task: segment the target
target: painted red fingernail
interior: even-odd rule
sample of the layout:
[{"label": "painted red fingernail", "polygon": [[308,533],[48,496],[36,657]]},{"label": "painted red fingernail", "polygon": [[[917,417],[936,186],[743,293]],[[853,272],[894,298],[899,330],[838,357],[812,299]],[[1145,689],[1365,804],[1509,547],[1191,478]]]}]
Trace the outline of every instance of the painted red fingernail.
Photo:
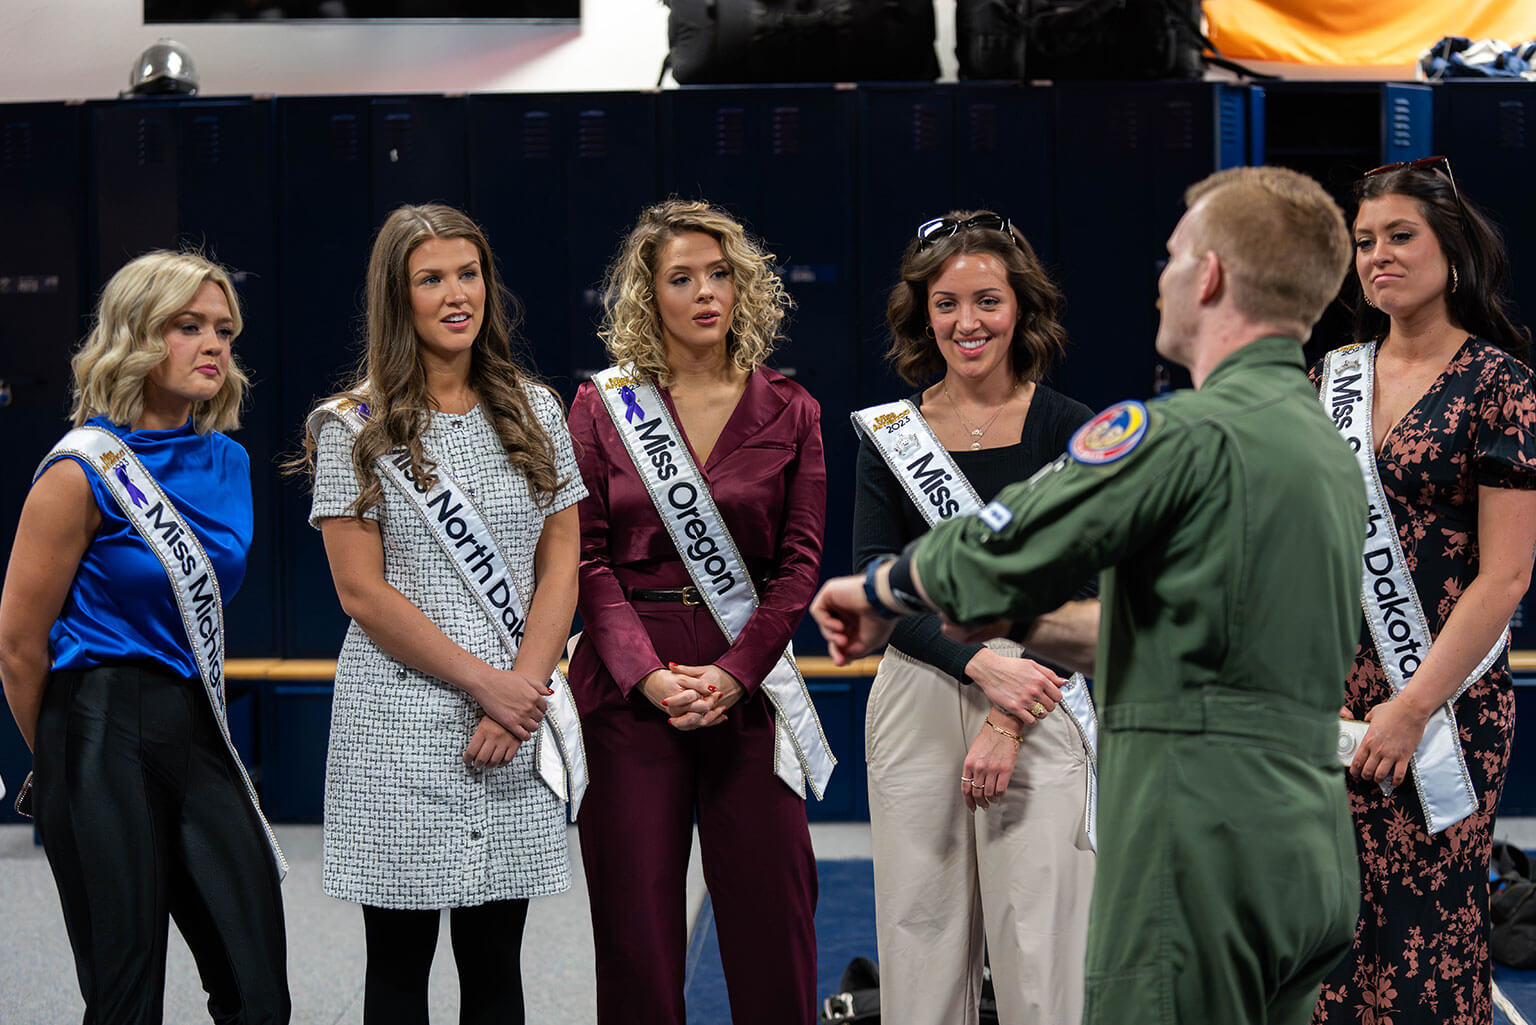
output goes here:
[{"label": "painted red fingernail", "polygon": [[676,671],[678,667],[676,662],[669,662],[667,663],[669,670]]},{"label": "painted red fingernail", "polygon": [[710,692],[714,692],[718,689],[715,686],[711,685],[707,688]]}]

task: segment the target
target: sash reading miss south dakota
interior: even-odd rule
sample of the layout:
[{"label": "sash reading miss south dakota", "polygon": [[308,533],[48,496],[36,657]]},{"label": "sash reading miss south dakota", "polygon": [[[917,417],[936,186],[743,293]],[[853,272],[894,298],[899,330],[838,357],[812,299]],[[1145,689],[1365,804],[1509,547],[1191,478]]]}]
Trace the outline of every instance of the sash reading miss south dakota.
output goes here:
[{"label": "sash reading miss south dakota", "polygon": [[93,467],[124,515],[165,569],[206,695],[230,755],[265,834],[281,879],[288,867],[275,836],[261,810],[255,790],[233,744],[228,725],[224,689],[224,635],[223,604],[216,573],[200,541],[157,482],[125,443],[108,431],[92,425],[71,430],[46,456],[34,479],[60,455],[73,455]]},{"label": "sash reading miss south dakota", "polygon": [[[509,564],[502,555],[493,533],[463,487],[452,476],[447,466],[429,452],[424,453],[435,466],[436,483],[428,489],[411,475],[409,456],[396,452],[377,460],[379,474],[398,488],[416,510],[495,629],[508,653],[516,659],[526,623],[526,607]],[[548,682],[554,693],[547,698],[548,712],[536,734],[535,769],[556,797],[570,802],[572,818],[577,815],[587,784],[585,752],[575,704],[563,674],[556,667]],[[334,417],[355,435],[363,429],[368,406],[345,396],[319,406],[310,416],[308,426],[311,437],[317,438],[326,418]]]},{"label": "sash reading miss south dakota", "polygon": [[[1434,639],[1407,568],[1399,532],[1389,509],[1376,462],[1372,421],[1376,342],[1335,349],[1325,360],[1320,398],[1335,424],[1352,449],[1365,482],[1370,511],[1362,562],[1364,615],[1377,655],[1394,694],[1401,692],[1422,663]],[[1510,639],[1507,629],[1453,696],[1431,716],[1412,760],[1412,773],[1430,832],[1437,833],[1475,812],[1479,801],[1466,767],[1453,709],[1454,701],[1495,663]]]},{"label": "sash reading miss south dakota", "polygon": [[[863,409],[851,415],[855,428],[873,444],[930,527],[958,516],[983,515],[983,501],[911,401],[903,400]],[[1078,732],[1089,755],[1089,784],[1086,796],[1086,832],[1091,845],[1096,849],[1097,774],[1096,770],[1098,721],[1083,675],[1075,672],[1061,688],[1063,708]]]},{"label": "sash reading miss south dakota", "polygon": [[[750,575],[702,477],[654,385],[628,367],[609,368],[592,379],[632,462],[695,585],[727,640],[733,643],[757,608],[758,600]],[[794,662],[792,649],[788,645],[761,685],[775,711],[774,773],[803,798],[807,787],[821,800],[836,762],[825,737],[805,683]],[[651,453],[666,451],[669,459],[653,459]]]}]

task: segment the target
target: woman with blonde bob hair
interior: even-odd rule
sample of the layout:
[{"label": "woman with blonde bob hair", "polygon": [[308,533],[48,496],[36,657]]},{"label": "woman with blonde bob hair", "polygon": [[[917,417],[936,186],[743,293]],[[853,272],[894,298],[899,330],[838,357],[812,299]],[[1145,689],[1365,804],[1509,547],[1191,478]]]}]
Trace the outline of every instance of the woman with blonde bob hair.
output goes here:
[{"label": "woman with blonde bob hair", "polygon": [[[815,724],[808,698],[797,704],[764,679],[784,671],[786,647],[817,587],[826,485],[817,405],[803,389],[764,365],[791,303],[765,252],[728,213],[706,203],[671,200],[644,210],[608,271],[602,335],[615,366],[580,387],[570,415],[588,496],[581,504],[582,563],[579,607],[586,627],[572,658],[570,674],[587,741],[591,786],[579,824],[594,927],[598,1020],[603,1025],[684,1022],[685,878],[695,820],[717,927],[734,1023],[808,1023],[814,1015],[816,873],[801,794],[824,783],[813,735],[788,743],[783,720]],[[668,519],[649,496],[665,480]],[[802,752],[801,768],[776,764],[776,751],[793,761]],[[729,637],[719,622],[736,622]]]},{"label": "woman with blonde bob hair", "polygon": [[[489,243],[472,219],[450,206],[402,206],[389,215],[375,239],[367,272],[367,348],[355,382],[310,417],[309,443],[315,478],[310,522],[321,530],[341,605],[352,620],[339,656],[326,775],[322,885],[329,896],[362,904],[367,950],[364,1023],[426,1023],[429,974],[443,908],[449,909],[464,1025],[514,1025],[525,1020],[519,954],[530,899],[570,887],[563,788],[548,781],[560,757],[539,746],[545,710],[563,699],[574,728],[575,708],[550,684],[575,611],[578,552],[577,501],[584,496],[559,400],[513,360],[513,300],[500,283]],[[580,737],[563,733],[567,766]]]},{"label": "woman with blonde bob hair", "polygon": [[273,1023],[289,1019],[284,920],[278,881],[286,867],[229,738],[224,706],[222,605],[241,585],[253,531],[249,461],[245,449],[222,433],[237,426],[246,380],[231,356],[242,318],[228,273],[200,255],[159,251],[136,258],[111,277],[101,294],[92,331],[74,359],[74,428],[45,458],[22,511],[0,607],[0,678],[17,725],[35,756],[30,803],[60,895],[89,1022],[156,1023],[162,1021],[167,919],[175,920],[197,962],[214,1020]]}]

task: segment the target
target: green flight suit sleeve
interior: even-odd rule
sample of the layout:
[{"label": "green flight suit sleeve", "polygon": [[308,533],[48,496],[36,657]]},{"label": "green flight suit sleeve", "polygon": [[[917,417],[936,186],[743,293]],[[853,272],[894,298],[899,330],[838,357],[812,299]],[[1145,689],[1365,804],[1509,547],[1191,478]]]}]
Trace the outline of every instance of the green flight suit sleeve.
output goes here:
[{"label": "green flight suit sleeve", "polygon": [[1131,450],[1113,462],[1093,466],[1065,454],[1027,480],[1005,488],[983,513],[939,525],[920,541],[913,559],[924,590],[939,610],[956,623],[971,625],[1010,619],[1020,625],[1072,598],[1080,581],[1107,566],[1118,564],[1166,534],[1207,486],[1221,443],[1220,432],[1193,427],[1171,411],[1172,400],[1149,407],[1147,432]]}]

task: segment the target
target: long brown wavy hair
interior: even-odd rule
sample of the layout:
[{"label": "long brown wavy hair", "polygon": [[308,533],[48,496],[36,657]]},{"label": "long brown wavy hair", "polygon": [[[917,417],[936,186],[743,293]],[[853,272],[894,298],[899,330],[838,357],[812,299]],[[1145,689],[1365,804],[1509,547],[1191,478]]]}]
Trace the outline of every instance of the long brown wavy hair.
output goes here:
[{"label": "long brown wavy hair", "polygon": [[[468,239],[476,248],[485,288],[483,325],[472,346],[469,384],[479,398],[513,468],[524,473],[537,502],[547,505],[564,482],[558,476],[554,446],[533,410],[523,384],[543,385],[513,356],[512,341],[521,312],[516,300],[501,282],[486,237],[478,225],[463,212],[443,204],[405,205],[393,211],[382,225],[372,247],[366,281],[366,348],[351,385],[340,394],[366,401],[370,412],[352,453],[360,494],[348,511],[357,516],[382,504],[383,494],[375,463],[388,453],[403,450],[409,453],[412,475],[430,487],[436,480],[435,465],[426,457],[420,440],[433,409],[413,323],[408,266],[413,250],[429,239]],[[304,453],[291,465],[313,472],[316,438],[306,435]]]},{"label": "long brown wavy hair", "polygon": [[[929,286],[952,256],[985,252],[1001,261],[1018,303],[1019,315],[1009,350],[1015,381],[1039,381],[1065,353],[1066,333],[1059,320],[1063,297],[1026,239],[1011,223],[1006,234],[1000,230],[976,227],[959,230],[919,249],[916,237],[908,244],[899,269],[900,280],[889,292],[886,317],[891,340],[885,358],[902,379],[914,387],[924,387],[945,373],[947,366],[931,333],[927,306]],[[995,214],[986,210],[954,210],[943,216],[945,221],[955,225],[975,217]]]}]

